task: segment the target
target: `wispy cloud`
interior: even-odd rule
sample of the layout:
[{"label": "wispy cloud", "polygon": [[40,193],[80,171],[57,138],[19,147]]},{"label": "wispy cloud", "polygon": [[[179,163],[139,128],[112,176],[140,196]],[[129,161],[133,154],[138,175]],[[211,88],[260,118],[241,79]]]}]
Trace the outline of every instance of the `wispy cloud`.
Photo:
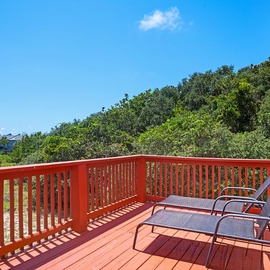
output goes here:
[{"label": "wispy cloud", "polygon": [[172,30],[181,28],[181,27],[183,23],[180,13],[177,7],[173,7],[165,11],[156,10],[150,15],[144,15],[144,17],[140,22],[139,28],[144,31],[147,31],[155,28],[158,29],[167,29]]},{"label": "wispy cloud", "polygon": [[12,129],[8,129],[4,127],[0,127],[0,135],[6,135],[10,133],[10,134],[14,134],[18,133],[17,129],[13,128]]}]

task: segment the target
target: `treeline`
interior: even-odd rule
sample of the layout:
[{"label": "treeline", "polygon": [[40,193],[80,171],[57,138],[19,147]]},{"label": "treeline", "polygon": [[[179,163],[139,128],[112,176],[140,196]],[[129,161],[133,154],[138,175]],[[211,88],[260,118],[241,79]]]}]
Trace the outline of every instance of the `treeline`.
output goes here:
[{"label": "treeline", "polygon": [[84,159],[139,154],[175,155],[180,156],[249,158],[270,158],[270,59],[258,65],[253,65],[234,71],[233,66],[223,66],[214,71],[208,71],[204,73],[195,73],[184,79],[176,86],[167,86],[161,89],[148,90],[130,99],[127,93],[123,99],[109,109],[93,114],[83,120],[75,120],[69,123],[63,123],[53,128],[49,134],[37,133],[25,136],[8,155],[9,162],[17,164],[25,164]]}]

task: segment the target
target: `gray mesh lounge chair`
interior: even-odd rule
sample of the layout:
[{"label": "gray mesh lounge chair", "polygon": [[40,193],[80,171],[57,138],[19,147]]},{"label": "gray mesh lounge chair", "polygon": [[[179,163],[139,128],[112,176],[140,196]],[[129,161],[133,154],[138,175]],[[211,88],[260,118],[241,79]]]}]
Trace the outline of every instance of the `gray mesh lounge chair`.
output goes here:
[{"label": "gray mesh lounge chair", "polygon": [[[227,187],[222,190],[220,196],[215,199],[210,199],[189,197],[185,197],[181,196],[171,195],[164,200],[156,203],[153,207],[152,214],[154,213],[156,207],[158,206],[179,208],[195,209],[198,210],[211,211],[211,214],[219,212],[225,213],[237,213],[246,212],[254,205],[257,200],[260,200],[264,192],[266,191],[270,184],[270,175],[257,190],[251,188],[237,187]],[[231,189],[238,190],[248,190],[254,192],[251,197],[238,196],[226,195],[222,195],[228,190],[233,190]],[[233,199],[248,200],[254,200],[254,203],[237,202]]]},{"label": "gray mesh lounge chair", "polygon": [[[265,202],[260,202],[264,205],[259,215],[239,214],[228,214],[221,216],[212,215],[188,212],[175,211],[171,210],[159,210],[143,222],[138,225],[135,232],[133,247],[135,249],[138,231],[141,226],[146,225],[162,227],[193,232],[204,233],[212,236],[212,242],[209,248],[208,255],[205,262],[206,268],[209,264],[210,255],[217,237],[223,237],[249,241],[270,244],[270,240],[263,240],[263,234],[267,225],[269,224],[270,218],[270,196],[265,204]],[[259,226],[258,234],[256,232],[255,221]]]}]

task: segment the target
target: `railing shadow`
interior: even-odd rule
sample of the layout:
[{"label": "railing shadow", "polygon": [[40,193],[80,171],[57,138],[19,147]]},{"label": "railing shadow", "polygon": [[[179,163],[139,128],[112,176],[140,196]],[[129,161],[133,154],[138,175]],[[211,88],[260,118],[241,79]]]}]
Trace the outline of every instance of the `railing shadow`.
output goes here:
[{"label": "railing shadow", "polygon": [[12,261],[8,258],[2,260],[2,264],[9,268],[16,269],[35,269],[47,263],[73,249],[101,235],[107,231],[117,226],[143,212],[154,205],[151,203],[141,204],[143,203],[135,203],[128,206],[122,208],[118,210],[114,211],[106,216],[106,221],[102,218],[89,222],[88,226],[88,230],[80,234],[73,231],[69,231],[65,233],[60,235],[56,243],[54,238],[50,241],[51,240],[46,241],[20,253],[15,256],[11,257]]},{"label": "railing shadow", "polygon": [[[155,240],[143,250],[141,252],[170,259],[175,260],[176,265],[178,263],[185,262],[190,264],[190,266],[195,265],[204,266],[210,245],[210,243],[201,241],[175,237],[163,235],[159,235]],[[218,240],[215,244],[211,254],[209,269],[220,270],[224,269],[228,270],[243,269],[266,269],[263,264],[263,252],[260,248],[260,244],[257,245],[258,249],[243,247],[237,245],[225,244]],[[270,254],[269,252],[264,252],[268,257]],[[167,249],[165,252],[165,245]]]}]

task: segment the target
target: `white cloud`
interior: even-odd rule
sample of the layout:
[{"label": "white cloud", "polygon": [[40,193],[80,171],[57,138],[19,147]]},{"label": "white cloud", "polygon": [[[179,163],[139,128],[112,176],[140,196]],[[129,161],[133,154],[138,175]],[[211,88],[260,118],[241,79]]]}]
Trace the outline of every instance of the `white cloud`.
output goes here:
[{"label": "white cloud", "polygon": [[18,132],[17,129],[14,128],[10,129],[8,127],[8,129],[4,127],[0,127],[0,135],[15,134],[19,133]]},{"label": "white cloud", "polygon": [[161,29],[166,29],[173,30],[179,28],[180,28],[183,23],[181,17],[180,18],[180,13],[177,7],[173,7],[165,11],[156,10],[150,15],[144,15],[144,19],[140,21],[140,25],[139,26],[141,30],[147,31],[154,28]]}]

